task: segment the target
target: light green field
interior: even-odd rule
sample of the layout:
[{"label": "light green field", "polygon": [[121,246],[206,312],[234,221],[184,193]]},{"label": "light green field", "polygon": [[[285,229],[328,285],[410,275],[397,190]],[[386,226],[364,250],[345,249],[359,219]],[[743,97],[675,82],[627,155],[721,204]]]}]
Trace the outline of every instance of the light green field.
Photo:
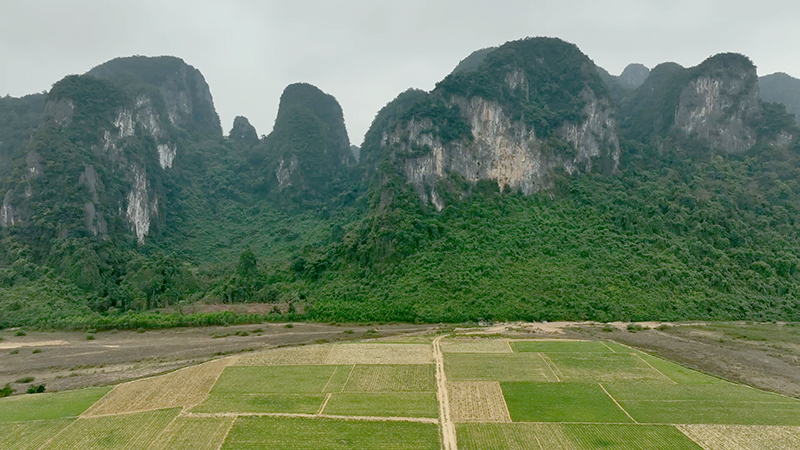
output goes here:
[{"label": "light green field", "polygon": [[615,352],[602,343],[597,341],[580,342],[572,341],[511,341],[511,346],[515,352],[534,352],[557,353],[567,352],[568,353],[611,353]]},{"label": "light green field", "polygon": [[192,413],[292,413],[313,414],[317,412],[325,400],[325,394],[312,395],[296,394],[261,394],[255,393],[233,394],[221,394],[212,392],[206,400],[191,410]]},{"label": "light green field", "polygon": [[637,421],[645,423],[715,424],[770,425],[800,425],[800,401],[730,383],[703,385],[613,384],[606,385],[606,389]]},{"label": "light green field", "polygon": [[541,356],[535,353],[483,354],[467,354],[453,353],[444,355],[445,369],[448,381],[489,381],[514,382],[518,381],[537,382],[557,382],[556,376]]},{"label": "light green field", "polygon": [[41,450],[101,450],[105,449],[122,450],[137,450],[146,449],[179,413],[178,409],[144,413],[113,416],[85,419],[81,418],[70,424]]},{"label": "light green field", "polygon": [[673,426],[641,426],[619,425],[584,425],[573,424],[564,426],[564,431],[570,440],[575,443],[578,450],[595,450],[600,449],[607,450],[701,450],[703,449]]},{"label": "light green field", "polygon": [[636,355],[632,354],[610,353],[553,353],[548,355],[559,371],[562,381],[582,383],[628,381],[638,381],[649,380],[670,382],[664,376]]},{"label": "light green field", "polygon": [[513,422],[589,422],[612,423],[628,423],[632,422],[627,416],[597,384],[559,383],[531,383],[508,382],[500,384]]},{"label": "light green field", "polygon": [[69,424],[71,420],[61,419],[63,420],[45,421],[35,421],[15,423],[4,423],[0,424],[0,449],[7,450],[33,450],[37,449],[49,439],[55,435]]},{"label": "light green field", "polygon": [[636,353],[640,357],[670,379],[678,384],[714,384],[725,383],[725,381],[679,365],[660,358],[642,353]]},{"label": "light green field", "polygon": [[551,424],[470,424],[457,426],[459,449],[463,450],[643,450],[703,450],[699,446],[689,439],[673,426],[613,425]]},{"label": "light green field", "polygon": [[53,393],[47,393],[31,395],[23,395],[0,399],[0,423],[40,420],[51,420],[78,416],[86,410],[94,403],[110,391],[111,387],[103,387]]},{"label": "light green field", "polygon": [[344,392],[435,392],[436,388],[435,381],[435,365],[356,365],[345,387]]},{"label": "light green field", "polygon": [[367,422],[313,419],[273,418],[269,417],[243,417],[236,421],[223,447],[224,450],[321,450],[440,450],[439,432],[436,425],[428,424],[397,422]]},{"label": "light green field", "polygon": [[332,395],[323,413],[330,415],[353,416],[405,417],[419,417],[434,418],[438,417],[438,405],[436,393],[344,393]]},{"label": "light green field", "polygon": [[228,431],[232,426],[235,419],[231,417],[209,418],[197,418],[177,417],[149,448],[149,450],[217,450],[222,444]]}]

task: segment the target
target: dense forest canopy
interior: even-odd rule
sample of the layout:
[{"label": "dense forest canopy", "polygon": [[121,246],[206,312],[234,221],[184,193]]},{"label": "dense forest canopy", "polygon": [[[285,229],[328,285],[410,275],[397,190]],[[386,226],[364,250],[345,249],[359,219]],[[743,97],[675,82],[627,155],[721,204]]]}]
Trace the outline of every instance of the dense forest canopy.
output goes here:
[{"label": "dense forest canopy", "polygon": [[[800,320],[800,134],[791,105],[800,88],[771,89],[770,100],[786,103],[758,103],[760,121],[749,124],[758,140],[746,153],[718,155],[700,138],[674,130],[683,89],[700,75],[719,77],[756,69],[742,55],[719,55],[691,69],[667,62],[654,68],[640,87],[623,86],[571,44],[555,39],[527,39],[476,52],[431,91],[407,90],[378,112],[355,161],[339,104],[334,97],[306,83],[287,87],[273,131],[260,139],[246,120],[238,117],[230,138],[224,137],[200,72],[176,58],[121,58],[97,67],[86,75],[65,77],[45,95],[0,99],[0,186],[3,199],[0,257],[0,326],[140,328],[288,318],[327,321],[438,321],[591,319],[596,321],[699,319]],[[555,189],[528,195],[500,190],[495,180],[449,180],[464,185],[441,212],[421,201],[405,178],[403,155],[385,152],[388,134],[413,118],[430,118],[442,143],[472,136],[472,125],[450,97],[481,98],[498,103],[512,120],[528,124],[544,136],[565,122],[581,123],[586,102],[582,93],[587,86],[616,109],[622,154],[619,169],[614,174],[552,172]],[[252,317],[225,313],[192,315],[180,313],[190,304],[261,302],[275,305],[271,315]],[[511,66],[523,72],[531,89],[526,96],[512,95],[507,78]],[[148,234],[139,240],[130,217],[147,217]],[[126,133],[119,131],[127,110],[134,126]],[[181,91],[193,100],[191,107],[178,108]],[[164,165],[167,149],[175,160]]]}]

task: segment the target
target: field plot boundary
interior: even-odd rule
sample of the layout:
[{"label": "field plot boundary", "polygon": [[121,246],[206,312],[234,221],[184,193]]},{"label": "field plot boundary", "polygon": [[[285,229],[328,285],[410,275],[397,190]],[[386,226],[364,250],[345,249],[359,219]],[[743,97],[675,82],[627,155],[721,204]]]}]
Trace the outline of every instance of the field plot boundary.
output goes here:
[{"label": "field plot boundary", "polygon": [[670,378],[665,374],[661,371],[654,367],[651,363],[647,361],[643,358],[637,353],[632,353],[633,355],[644,363],[652,369],[658,373],[672,384],[677,385],[678,383]]},{"label": "field plot boundary", "polygon": [[221,450],[224,446],[225,442],[226,442],[231,431],[236,423],[238,419],[238,417],[234,417],[231,421],[217,450]]},{"label": "field plot boundary", "polygon": [[322,414],[327,406],[333,394],[332,393],[328,393],[323,403],[320,407],[316,415],[318,416]]},{"label": "field plot boundary", "polygon": [[606,389],[601,382],[600,384],[599,384],[601,388],[609,397],[634,423],[634,424],[638,424],[639,422],[630,415],[622,406]]},{"label": "field plot boundary", "polygon": [[557,374],[561,372],[560,371],[550,359],[551,358],[545,356],[542,352],[538,352],[538,356],[542,359],[553,374],[556,378],[557,382],[561,382],[561,377]]},{"label": "field plot boundary", "polygon": [[435,418],[409,417],[357,416],[351,416],[320,414],[284,413],[185,413],[182,417],[210,418],[231,417],[264,417],[287,418],[318,419],[327,419],[356,422],[404,422],[434,424],[438,424],[439,420]]}]

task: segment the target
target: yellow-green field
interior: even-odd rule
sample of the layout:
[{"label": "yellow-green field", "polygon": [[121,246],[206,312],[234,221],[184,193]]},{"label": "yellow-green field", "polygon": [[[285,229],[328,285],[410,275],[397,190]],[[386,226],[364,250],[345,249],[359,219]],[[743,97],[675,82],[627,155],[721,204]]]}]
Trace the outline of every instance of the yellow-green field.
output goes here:
[{"label": "yellow-green field", "polygon": [[496,450],[800,450],[800,401],[727,382],[612,342],[553,340],[514,340],[474,337],[444,338],[439,344],[421,339],[388,343],[323,345],[265,351],[222,360],[119,386],[50,394],[29,395],[0,399],[0,448],[12,450],[88,449],[203,450],[235,449]]}]

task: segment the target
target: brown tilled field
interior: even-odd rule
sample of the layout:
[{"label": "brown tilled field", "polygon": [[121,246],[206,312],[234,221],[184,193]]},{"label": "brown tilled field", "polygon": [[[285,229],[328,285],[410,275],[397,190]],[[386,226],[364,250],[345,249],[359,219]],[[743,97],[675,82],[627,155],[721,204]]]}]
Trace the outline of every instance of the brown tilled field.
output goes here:
[{"label": "brown tilled field", "polygon": [[204,400],[224,369],[235,361],[236,356],[182,369],[169,374],[126,383],[117,386],[82,415],[86,417],[90,417],[148,411],[181,407],[190,408],[199,404]]},{"label": "brown tilled field", "polygon": [[680,425],[679,429],[690,438],[707,450],[777,450],[800,449],[800,427],[758,426],[710,425]]},{"label": "brown tilled field", "polygon": [[450,382],[448,386],[449,398],[452,414],[452,420],[457,423],[480,422],[512,422],[509,413],[500,384],[496,382]]}]

